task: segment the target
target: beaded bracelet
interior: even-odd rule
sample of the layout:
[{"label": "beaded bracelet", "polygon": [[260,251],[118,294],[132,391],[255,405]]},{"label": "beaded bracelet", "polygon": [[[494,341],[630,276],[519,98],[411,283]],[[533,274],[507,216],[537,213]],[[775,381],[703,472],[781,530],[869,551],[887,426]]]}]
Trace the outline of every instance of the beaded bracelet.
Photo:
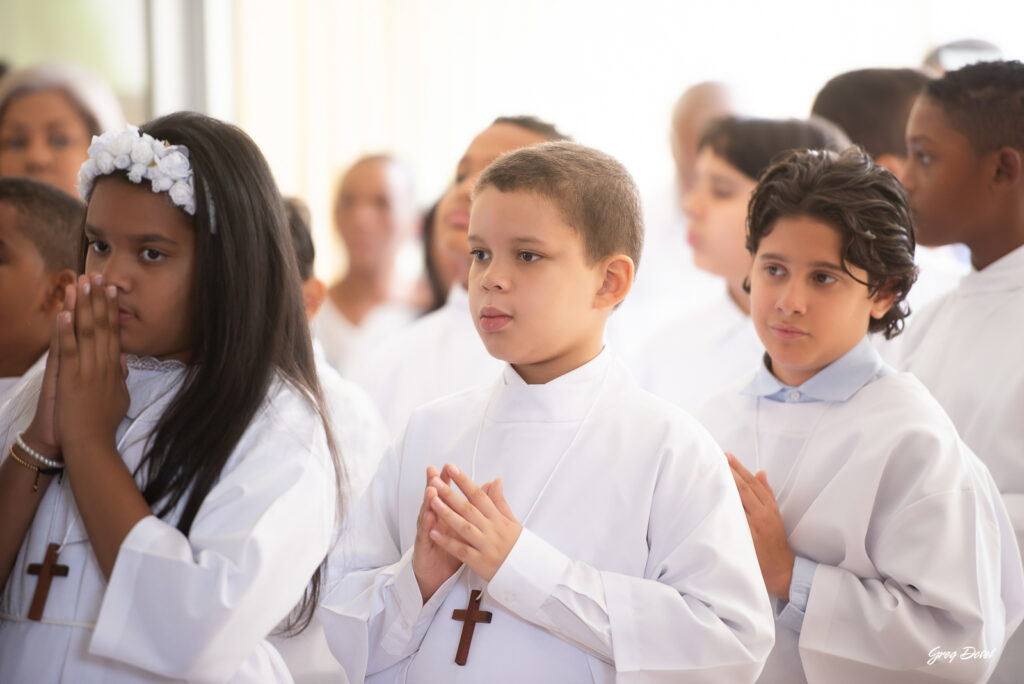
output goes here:
[{"label": "beaded bracelet", "polygon": [[35,473],[35,478],[33,486],[33,492],[38,492],[38,482],[40,474],[50,476],[59,474],[63,475],[64,467],[46,468],[41,468],[26,461],[17,456],[12,445],[9,449],[10,456],[19,464]]},{"label": "beaded bracelet", "polygon": [[27,454],[49,468],[63,468],[64,464],[63,462],[51,460],[45,457],[27,445],[27,444],[23,439],[23,433],[19,433],[16,438],[16,444]]}]

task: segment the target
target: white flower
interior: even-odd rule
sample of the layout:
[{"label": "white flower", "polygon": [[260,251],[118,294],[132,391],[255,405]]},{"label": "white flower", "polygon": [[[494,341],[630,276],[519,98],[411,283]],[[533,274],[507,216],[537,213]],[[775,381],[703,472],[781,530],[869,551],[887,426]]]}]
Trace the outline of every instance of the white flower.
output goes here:
[{"label": "white flower", "polygon": [[138,138],[137,131],[127,130],[117,135],[108,143],[107,149],[113,157],[129,156]]},{"label": "white flower", "polygon": [[[88,150],[89,159],[80,167],[78,191],[81,197],[87,202],[98,176],[112,174],[118,170],[127,171],[127,177],[131,182],[140,183],[145,179],[149,181],[153,193],[167,192],[172,202],[191,215],[195,214],[194,174],[190,164],[187,147],[158,140],[147,134],[140,133],[137,128],[129,126],[127,130],[119,132],[108,132],[93,138]],[[210,210],[212,218],[212,204]]]},{"label": "white flower", "polygon": [[153,161],[154,155],[152,146],[144,138],[139,142],[142,144],[135,144],[131,151],[131,159],[135,164],[148,165]]},{"label": "white flower", "polygon": [[173,179],[165,175],[154,176],[151,169],[150,177],[153,191],[156,192],[162,192],[170,190],[174,183]]},{"label": "white flower", "polygon": [[115,169],[114,160],[113,156],[105,150],[103,150],[96,155],[95,160],[100,173],[104,175],[112,173]]},{"label": "white flower", "polygon": [[139,163],[137,163],[132,165],[128,172],[128,178],[134,183],[140,183],[146,176],[146,172],[149,166]]},{"label": "white flower", "polygon": [[183,179],[189,176],[191,172],[190,164],[187,157],[179,151],[175,145],[175,148],[170,148],[166,155],[157,159],[156,164],[160,172],[167,175],[176,180]]},{"label": "white flower", "polygon": [[[169,195],[174,204],[184,208],[190,214],[194,214],[195,208],[194,209],[193,189],[191,183],[179,180],[175,182],[169,191]],[[191,210],[187,207],[191,203]]]}]

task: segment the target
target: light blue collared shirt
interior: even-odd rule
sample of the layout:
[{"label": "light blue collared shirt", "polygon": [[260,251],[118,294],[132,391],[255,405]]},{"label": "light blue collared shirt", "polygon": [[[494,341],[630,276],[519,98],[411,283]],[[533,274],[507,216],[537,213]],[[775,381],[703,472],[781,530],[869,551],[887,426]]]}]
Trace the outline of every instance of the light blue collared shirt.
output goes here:
[{"label": "light blue collared shirt", "polygon": [[[868,383],[895,372],[882,359],[866,335],[856,346],[798,387],[787,386],[775,377],[768,368],[768,355],[758,368],[752,380],[741,390],[742,394],[784,403],[833,402],[847,400]],[[796,555],[789,593],[789,600],[777,616],[777,622],[800,633],[815,572],[818,562]]]}]

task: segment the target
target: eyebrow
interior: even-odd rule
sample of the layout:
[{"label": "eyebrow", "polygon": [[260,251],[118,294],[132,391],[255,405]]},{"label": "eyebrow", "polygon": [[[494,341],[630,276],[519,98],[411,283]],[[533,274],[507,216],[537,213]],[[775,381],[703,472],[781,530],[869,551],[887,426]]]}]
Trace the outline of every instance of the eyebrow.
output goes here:
[{"label": "eyebrow", "polygon": [[911,136],[907,138],[908,142],[912,142],[923,141],[932,142],[932,139],[928,135],[924,134],[916,134],[918,135]]},{"label": "eyebrow", "polygon": [[[129,238],[135,242],[140,244],[145,243],[160,243],[170,245],[177,245],[178,243],[173,239],[163,235],[154,233],[146,233],[148,234],[134,235]],[[99,238],[103,238],[104,234],[102,230],[98,229],[86,223],[84,229],[87,234],[91,234]]]},{"label": "eyebrow", "polygon": [[[832,262],[824,261],[817,261],[807,264],[811,267],[816,268],[824,268],[840,272],[845,273],[845,269],[840,265]],[[789,263],[789,259],[779,254],[773,253],[767,253],[758,255],[759,258],[766,260],[778,261],[782,263]]]}]

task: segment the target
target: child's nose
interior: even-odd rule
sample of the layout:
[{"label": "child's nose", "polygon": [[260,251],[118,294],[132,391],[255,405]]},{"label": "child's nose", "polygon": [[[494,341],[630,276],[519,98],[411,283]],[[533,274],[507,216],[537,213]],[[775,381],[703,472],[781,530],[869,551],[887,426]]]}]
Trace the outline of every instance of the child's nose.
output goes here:
[{"label": "child's nose", "polygon": [[500,290],[507,289],[507,280],[500,268],[496,267],[493,259],[484,272],[481,280],[481,284],[484,290]]},{"label": "child's nose", "polygon": [[783,287],[776,305],[780,311],[787,314],[801,314],[805,312],[806,308],[806,293],[802,284],[795,279],[791,279]]}]

